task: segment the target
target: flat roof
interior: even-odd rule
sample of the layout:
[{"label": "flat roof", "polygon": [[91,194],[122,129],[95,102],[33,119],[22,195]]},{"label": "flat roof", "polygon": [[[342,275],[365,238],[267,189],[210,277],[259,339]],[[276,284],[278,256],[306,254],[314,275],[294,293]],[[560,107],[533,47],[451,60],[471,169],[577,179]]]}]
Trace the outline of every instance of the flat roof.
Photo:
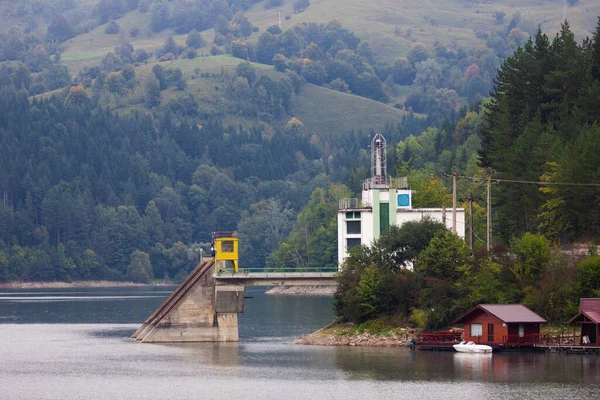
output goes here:
[{"label": "flat roof", "polygon": [[[396,212],[404,212],[408,213],[413,212],[441,212],[444,210],[441,208],[404,208],[398,207]],[[372,207],[371,206],[367,207],[353,208],[339,209],[338,211],[339,213],[353,211],[372,211]],[[452,208],[446,208],[446,213],[451,219],[452,212]],[[456,208],[457,212],[460,211],[464,212],[466,210],[463,208]]]}]

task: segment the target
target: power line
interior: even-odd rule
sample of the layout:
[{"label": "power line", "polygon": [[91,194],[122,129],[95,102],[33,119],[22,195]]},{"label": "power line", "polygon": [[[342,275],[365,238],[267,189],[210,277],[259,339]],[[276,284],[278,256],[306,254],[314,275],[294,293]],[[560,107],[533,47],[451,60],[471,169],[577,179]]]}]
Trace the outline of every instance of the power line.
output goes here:
[{"label": "power line", "polygon": [[534,181],[508,180],[509,179],[497,179],[493,178],[492,180],[498,183],[502,182],[509,183],[532,184],[543,185],[541,186],[548,185],[555,185],[572,186],[595,187],[600,187],[600,183],[587,183],[565,182],[556,182]]},{"label": "power line", "polygon": [[[562,186],[585,187],[589,187],[600,188],[600,183],[561,182],[543,181],[534,181],[496,178],[492,178],[494,171],[487,169],[485,178],[462,175],[458,174],[456,170],[451,173],[444,173],[446,177],[452,176],[453,180],[453,209],[455,209],[456,183],[456,178],[468,179],[474,182],[487,182],[487,208],[486,212],[487,216],[487,238],[486,242],[488,251],[491,251],[492,239],[491,202],[491,183],[526,184],[532,184],[540,186]],[[473,248],[473,234],[481,241],[481,239],[475,235],[472,227],[471,226],[470,237],[470,247]],[[456,223],[453,217],[453,232],[455,229]],[[471,206],[473,199],[470,199],[469,205]]]},{"label": "power line", "polygon": [[[589,183],[567,182],[558,182],[540,181],[536,181],[516,180],[496,178],[491,178],[492,183],[506,183],[529,184],[534,184],[543,186],[548,185],[576,186],[585,187],[600,187],[600,183]],[[487,178],[482,178],[470,176],[459,175],[458,177],[472,180],[478,182],[484,182],[488,180]]]}]

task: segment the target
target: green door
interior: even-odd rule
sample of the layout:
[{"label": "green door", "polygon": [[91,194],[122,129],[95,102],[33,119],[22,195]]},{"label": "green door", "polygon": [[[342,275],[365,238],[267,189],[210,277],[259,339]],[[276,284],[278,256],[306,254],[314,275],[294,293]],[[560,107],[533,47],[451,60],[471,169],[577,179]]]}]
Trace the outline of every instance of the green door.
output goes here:
[{"label": "green door", "polygon": [[380,203],[380,234],[384,234],[389,228],[389,203]]}]

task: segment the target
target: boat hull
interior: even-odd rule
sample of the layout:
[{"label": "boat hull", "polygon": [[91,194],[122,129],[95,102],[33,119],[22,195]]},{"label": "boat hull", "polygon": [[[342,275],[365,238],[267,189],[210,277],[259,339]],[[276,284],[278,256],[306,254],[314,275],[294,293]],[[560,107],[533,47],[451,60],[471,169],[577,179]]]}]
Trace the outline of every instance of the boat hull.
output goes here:
[{"label": "boat hull", "polygon": [[452,345],[457,352],[466,353],[490,353],[493,351],[492,347],[486,345],[466,344],[461,344]]}]

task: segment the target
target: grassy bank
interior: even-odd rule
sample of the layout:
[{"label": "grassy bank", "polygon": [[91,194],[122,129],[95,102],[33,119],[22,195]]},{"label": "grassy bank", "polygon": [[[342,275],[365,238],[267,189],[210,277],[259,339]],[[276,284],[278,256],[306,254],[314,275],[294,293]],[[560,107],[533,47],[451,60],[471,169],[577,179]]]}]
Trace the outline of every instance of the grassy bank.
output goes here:
[{"label": "grassy bank", "polygon": [[310,345],[339,346],[360,346],[383,347],[396,347],[407,346],[410,339],[416,336],[417,332],[415,328],[406,327],[399,318],[393,317],[385,317],[358,325],[350,323],[334,322],[328,326],[317,331],[303,338],[296,342],[297,344]]}]

